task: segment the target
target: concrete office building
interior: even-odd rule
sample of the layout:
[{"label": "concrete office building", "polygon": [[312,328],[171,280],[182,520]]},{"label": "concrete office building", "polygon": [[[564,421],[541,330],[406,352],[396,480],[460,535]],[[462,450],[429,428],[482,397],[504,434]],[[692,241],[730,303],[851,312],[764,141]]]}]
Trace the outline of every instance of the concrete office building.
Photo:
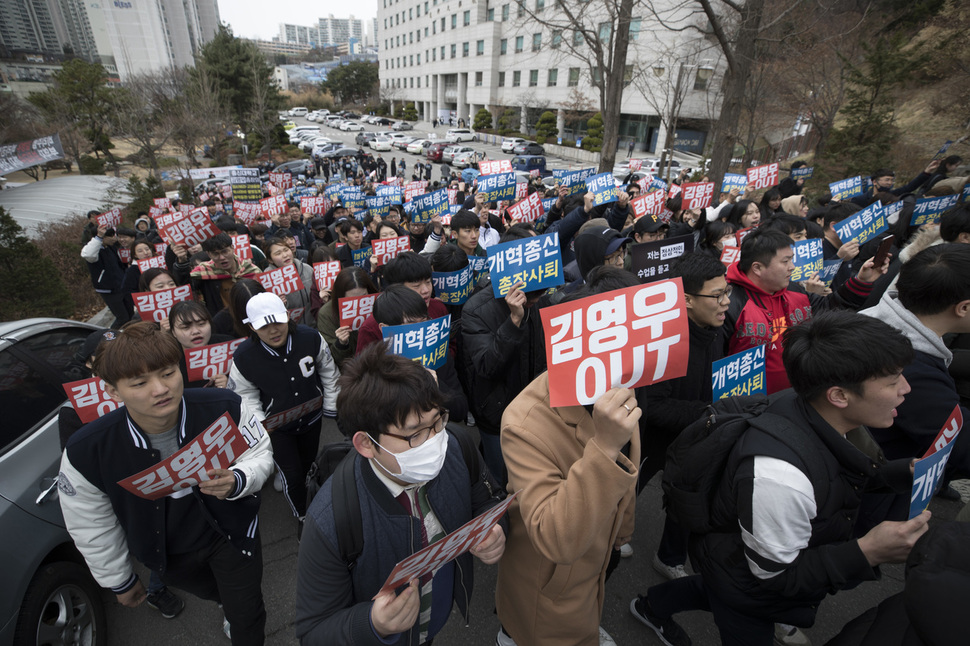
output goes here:
[{"label": "concrete office building", "polygon": [[[540,113],[548,109],[557,114],[560,136],[571,140],[583,135],[585,121],[570,122],[584,101],[593,113],[599,109],[599,95],[590,75],[600,73],[583,58],[584,44],[577,55],[563,39],[576,37],[575,32],[542,25],[511,0],[378,0],[380,85],[383,96],[398,107],[405,102],[413,103],[424,120],[462,118],[470,124],[481,107],[487,108],[495,119],[511,107],[518,112],[521,133],[532,132]],[[633,139],[638,151],[657,151],[670,146],[692,152],[702,152],[712,124],[719,112],[718,90],[724,71],[713,43],[681,33],[648,28],[651,18],[647,11],[634,7],[626,76],[631,83],[625,88],[621,107],[620,144],[622,149]],[[600,2],[593,0],[582,10],[587,29],[598,29],[599,41],[609,41],[611,25]],[[666,143],[660,115],[670,113],[670,96],[682,97],[674,143]],[[552,0],[523,0],[536,13],[556,20]]]}]

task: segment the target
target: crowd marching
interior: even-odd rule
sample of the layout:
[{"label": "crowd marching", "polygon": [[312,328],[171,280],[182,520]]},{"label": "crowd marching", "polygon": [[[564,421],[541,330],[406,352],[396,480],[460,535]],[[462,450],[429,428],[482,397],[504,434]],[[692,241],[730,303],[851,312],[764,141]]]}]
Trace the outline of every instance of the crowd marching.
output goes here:
[{"label": "crowd marching", "polygon": [[[78,357],[119,408],[86,423],[71,406],[61,410],[61,505],[68,528],[97,582],[132,608],[145,601],[171,619],[185,606],[173,588],[222,604],[225,634],[238,645],[265,641],[258,492],[269,479],[286,496],[299,544],[295,632],[302,644],[431,644],[455,606],[467,617],[475,560],[496,565],[497,646],[614,644],[601,625],[607,580],[631,546],[638,524],[664,523],[651,566],[668,580],[630,600],[630,612],[668,646],[692,643],[675,616],[687,610],[711,611],[724,645],[804,644],[822,598],[878,577],[880,564],[908,562],[905,588],[847,626],[830,644],[956,644],[970,578],[966,524],[930,521],[929,495],[958,496],[948,482],[970,474],[970,439],[959,433],[970,388],[970,183],[959,157],[940,154],[913,180],[898,188],[889,168],[834,183],[817,201],[801,195],[813,172],[800,161],[782,179],[775,163],[713,181],[685,173],[667,183],[628,161],[626,175],[557,170],[555,185],[534,174],[524,181],[502,160],[480,162],[481,174],[432,176],[431,164],[386,163],[361,152],[357,157],[315,161],[294,174],[236,168],[187,202],[159,197],[147,213],[90,212],[81,254],[114,322],[90,338]],[[662,470],[666,509],[635,519],[636,495]],[[320,447],[323,417],[334,418],[347,442]],[[133,558],[152,571],[146,586],[133,570]]]}]

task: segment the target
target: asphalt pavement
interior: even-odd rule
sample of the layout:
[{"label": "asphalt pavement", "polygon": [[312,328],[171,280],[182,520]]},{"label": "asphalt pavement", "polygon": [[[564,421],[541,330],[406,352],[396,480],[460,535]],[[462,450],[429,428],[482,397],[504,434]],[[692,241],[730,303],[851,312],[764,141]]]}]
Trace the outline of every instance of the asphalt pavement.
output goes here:
[{"label": "asphalt pavement", "polygon": [[[624,560],[608,582],[602,624],[620,646],[657,646],[661,644],[654,634],[633,618],[628,609],[630,600],[650,587],[665,580],[651,568],[652,556],[659,542],[664,519],[658,477],[645,488],[638,499],[636,529],[633,541],[634,557]],[[294,614],[298,545],[296,538],[296,523],[283,496],[275,491],[270,480],[264,488],[260,520],[264,564],[263,593],[267,610],[266,643],[270,646],[295,645]],[[175,619],[167,620],[146,605],[133,609],[121,607],[107,591],[104,599],[108,608],[108,646],[127,646],[143,643],[218,646],[230,643],[222,633],[222,613],[215,604],[178,591],[186,604],[185,610]],[[814,646],[820,646],[836,634],[847,621],[903,588],[903,565],[891,565],[882,568],[882,579],[827,598],[821,605],[816,626],[806,631]],[[494,594],[497,566],[487,566],[475,561],[475,583],[468,625],[457,611],[453,612],[450,621],[435,640],[436,646],[492,646],[499,624],[494,612]],[[690,635],[695,646],[715,646],[720,642],[710,614],[702,612],[680,614],[677,619]],[[930,508],[936,520],[954,518],[963,505],[936,498]],[[340,439],[335,423],[325,419],[321,441],[325,443]],[[141,567],[142,580],[147,582],[147,572]],[[965,501],[968,492],[963,488]]]}]

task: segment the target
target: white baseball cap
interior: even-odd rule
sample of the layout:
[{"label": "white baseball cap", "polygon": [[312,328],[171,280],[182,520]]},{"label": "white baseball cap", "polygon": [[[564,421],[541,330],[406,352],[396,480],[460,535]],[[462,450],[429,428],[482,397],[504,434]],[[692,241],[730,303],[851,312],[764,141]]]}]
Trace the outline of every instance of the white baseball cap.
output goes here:
[{"label": "white baseball cap", "polygon": [[268,292],[264,292],[253,296],[248,302],[246,308],[247,318],[241,321],[245,324],[249,324],[257,331],[270,323],[286,323],[289,319],[286,308],[278,295]]}]

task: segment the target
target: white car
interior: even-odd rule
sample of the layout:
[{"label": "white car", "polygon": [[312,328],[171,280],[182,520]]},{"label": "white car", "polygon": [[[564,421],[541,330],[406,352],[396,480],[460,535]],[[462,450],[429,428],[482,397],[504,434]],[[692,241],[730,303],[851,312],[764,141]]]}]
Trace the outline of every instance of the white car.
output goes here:
[{"label": "white car", "polygon": [[297,107],[289,110],[289,115],[295,117],[305,117],[309,110],[305,107]]},{"label": "white car", "polygon": [[457,145],[443,149],[442,157],[442,161],[446,163],[452,163],[457,155],[465,153],[471,153],[475,152],[473,148]]},{"label": "white car", "polygon": [[409,153],[420,155],[424,153],[426,147],[431,145],[435,141],[430,139],[418,139],[408,144],[406,151]]},{"label": "white car", "polygon": [[340,127],[341,131],[362,131],[366,128],[364,125],[354,121],[347,121],[342,123]]},{"label": "white car", "polygon": [[463,141],[474,141],[476,137],[474,133],[469,129],[465,128],[449,129],[446,134],[446,141],[448,142],[459,143]]},{"label": "white car", "polygon": [[376,151],[392,151],[392,142],[390,138],[378,136],[378,137],[370,141],[369,144],[370,148]]},{"label": "white car", "polygon": [[452,165],[457,168],[475,167],[476,164],[485,157],[485,153],[473,150],[469,151],[461,152],[455,155],[452,161]]},{"label": "white car", "polygon": [[515,146],[522,144],[527,142],[527,140],[521,138],[511,137],[509,138],[503,138],[501,145],[501,149],[503,152],[511,154]]},{"label": "white car", "polygon": [[335,141],[326,137],[315,137],[301,143],[300,148],[306,152],[309,152],[315,149],[320,148],[328,144],[336,143]]}]

